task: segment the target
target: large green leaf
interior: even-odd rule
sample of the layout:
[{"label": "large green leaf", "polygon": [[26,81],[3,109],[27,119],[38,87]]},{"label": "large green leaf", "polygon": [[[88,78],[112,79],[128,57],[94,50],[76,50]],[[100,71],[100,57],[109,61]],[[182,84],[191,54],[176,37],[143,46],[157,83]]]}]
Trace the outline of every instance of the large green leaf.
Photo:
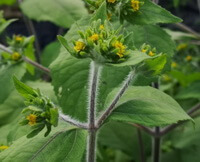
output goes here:
[{"label": "large green leaf", "polygon": [[[123,151],[125,153],[133,158],[133,160],[138,161],[140,160],[138,155],[139,153],[139,147],[137,129],[133,125],[125,123],[113,121],[106,123],[99,131],[99,133],[98,140],[101,145],[111,148]],[[143,134],[142,137],[144,141],[143,141],[145,144],[145,151],[147,152],[151,147],[151,137],[146,134]]]},{"label": "large green leaf", "polygon": [[0,155],[0,161],[8,162],[13,161],[36,161],[34,162],[43,161],[48,161],[55,162],[59,161],[72,162],[76,162],[81,161],[82,158],[84,154],[86,147],[86,141],[87,135],[86,131],[75,129],[69,128],[71,127],[66,128],[67,125],[62,125],[57,128],[56,127],[48,137],[44,138],[42,133],[35,137],[30,139],[28,139],[24,136],[19,139],[12,144],[7,150],[3,151]]},{"label": "large green leaf", "polygon": [[19,63],[11,65],[10,65],[0,68],[0,91],[1,89],[0,94],[0,103],[1,105],[8,96],[9,96],[10,92],[14,89],[14,85],[12,79],[12,78],[14,74],[17,78],[21,79],[25,73],[26,72],[25,65],[24,63]]},{"label": "large green leaf", "polygon": [[126,29],[127,30],[134,33],[133,34],[132,41],[133,41],[135,46],[138,48],[140,48],[144,43],[148,44],[152,47],[154,48],[155,47],[158,53],[165,53],[169,55],[173,55],[176,48],[174,41],[172,41],[171,37],[161,28],[159,26],[153,25],[142,25],[144,26],[138,25],[128,25]]},{"label": "large green leaf", "polygon": [[57,25],[68,28],[69,27],[77,20],[81,18],[82,16],[87,15],[87,11],[85,7],[84,8],[84,3],[80,0],[33,0],[26,0],[21,4],[21,8],[24,14],[30,18],[39,21],[49,21],[54,23]]},{"label": "large green leaf", "polygon": [[127,12],[126,11],[127,15],[123,15],[125,20],[126,19],[129,22],[133,24],[137,24],[141,25],[146,24],[166,23],[174,23],[181,22],[181,19],[173,15],[168,11],[152,2],[149,0],[144,0],[144,4],[140,9],[138,12],[130,12],[132,11]]},{"label": "large green leaf", "polygon": [[[116,108],[111,115],[109,119],[121,121],[130,122],[141,124],[148,126],[159,126],[166,125],[174,123],[176,123],[181,120],[186,120],[191,119],[184,111],[176,101],[172,98],[163,92],[151,87],[143,87],[137,86],[139,87],[129,87],[116,106]],[[119,91],[119,87],[109,94],[106,104],[107,106],[112,101],[115,96],[116,92]]]},{"label": "large green leaf", "polygon": [[[199,139],[200,129],[200,119],[199,117],[195,119],[195,130],[194,127],[189,123],[188,123],[178,128],[171,134],[170,139],[171,144],[171,148],[170,152],[165,153],[162,161],[164,162],[168,162],[170,158],[172,159],[176,158],[177,160],[173,162],[181,161],[182,162],[188,162],[195,161],[193,162],[199,161],[200,156],[199,151],[200,153],[200,143]],[[167,160],[166,158],[167,156]]]}]

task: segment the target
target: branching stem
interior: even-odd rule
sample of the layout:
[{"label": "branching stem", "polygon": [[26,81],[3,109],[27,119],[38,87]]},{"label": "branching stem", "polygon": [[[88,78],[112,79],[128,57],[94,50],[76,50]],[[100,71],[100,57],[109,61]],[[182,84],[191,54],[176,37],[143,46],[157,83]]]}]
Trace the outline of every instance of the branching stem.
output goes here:
[{"label": "branching stem", "polygon": [[131,71],[128,76],[124,83],[124,84],[121,89],[116,96],[109,106],[105,111],[99,118],[97,122],[97,127],[100,127],[101,125],[107,118],[112,112],[114,109],[117,103],[121,97],[125,92],[127,89],[129,85],[132,80],[133,77],[135,73],[134,71]]},{"label": "branching stem", "polygon": [[[157,137],[153,137],[153,146],[152,144],[153,147],[152,149],[153,153],[152,151],[153,156],[152,154],[153,160],[153,162],[160,162],[160,149],[161,141],[161,137],[155,136]],[[155,127],[155,134],[160,134],[160,127]]]},{"label": "branching stem", "polygon": [[96,118],[96,101],[97,95],[98,83],[98,79],[100,74],[101,68],[99,64],[93,61],[94,62],[91,62],[90,70],[91,68],[89,79],[89,101],[88,118],[88,129],[89,133],[88,138],[87,158],[87,162],[95,162],[96,160],[96,132],[97,130],[95,122]]},{"label": "branching stem", "polygon": [[[21,58],[26,62],[34,66],[44,72],[48,74],[49,72],[50,74],[50,69],[47,68],[36,62],[31,60],[28,58],[24,56]],[[13,51],[1,44],[0,45],[0,49],[10,54],[13,54]]]}]

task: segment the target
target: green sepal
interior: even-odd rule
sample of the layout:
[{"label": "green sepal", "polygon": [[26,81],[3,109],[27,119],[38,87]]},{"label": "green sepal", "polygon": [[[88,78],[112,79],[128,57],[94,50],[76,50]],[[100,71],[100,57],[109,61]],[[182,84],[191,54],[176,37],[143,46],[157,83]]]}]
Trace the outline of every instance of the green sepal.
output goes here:
[{"label": "green sepal", "polygon": [[74,50],[70,47],[68,43],[64,37],[60,35],[58,35],[57,38],[59,41],[66,49],[69,53],[74,53]]},{"label": "green sepal", "polygon": [[28,86],[20,81],[14,76],[13,77],[14,84],[16,89],[20,95],[27,99],[30,99],[30,95],[35,97],[39,96],[38,95],[34,89]]},{"label": "green sepal", "polygon": [[35,129],[28,134],[27,137],[27,138],[31,138],[35,136],[41,131],[44,129],[45,125],[44,124],[40,124],[36,126],[36,129]]},{"label": "green sepal", "polygon": [[50,122],[55,128],[58,124],[58,120],[59,116],[58,108],[50,108]]}]

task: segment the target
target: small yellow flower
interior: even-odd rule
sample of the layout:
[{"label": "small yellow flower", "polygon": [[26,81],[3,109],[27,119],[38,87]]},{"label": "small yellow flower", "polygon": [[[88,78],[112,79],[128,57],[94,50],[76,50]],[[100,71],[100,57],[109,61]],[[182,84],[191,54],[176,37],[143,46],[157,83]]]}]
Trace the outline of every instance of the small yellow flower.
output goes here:
[{"label": "small yellow flower", "polygon": [[15,39],[16,41],[20,42],[24,39],[20,36],[16,36]]},{"label": "small yellow flower", "polygon": [[21,56],[18,52],[14,52],[11,56],[11,59],[15,61],[18,61],[21,57]]},{"label": "small yellow flower", "polygon": [[151,51],[147,54],[150,56],[154,56],[155,54],[155,53]]},{"label": "small yellow flower", "polygon": [[137,0],[131,0],[131,7],[132,7],[134,11],[138,11],[140,7],[140,2]]},{"label": "small yellow flower", "polygon": [[163,80],[167,82],[171,81],[171,78],[167,75],[166,74],[162,76]]},{"label": "small yellow flower", "polygon": [[94,34],[89,38],[93,41],[97,41],[99,39],[99,35],[98,34]]},{"label": "small yellow flower", "polygon": [[9,146],[3,145],[1,146],[0,147],[0,151],[5,150],[9,148]]},{"label": "small yellow flower", "polygon": [[176,62],[172,62],[171,65],[172,68],[176,68],[177,67],[177,63]]},{"label": "small yellow flower", "polygon": [[27,116],[26,119],[30,122],[28,124],[31,126],[35,125],[36,123],[37,116],[33,114],[31,114]]},{"label": "small yellow flower", "polygon": [[185,43],[181,43],[183,44],[179,44],[177,47],[177,50],[180,51],[185,49],[189,46]]},{"label": "small yellow flower", "polygon": [[192,56],[188,55],[185,59],[187,60],[185,61],[191,61],[192,60]]},{"label": "small yellow flower", "polygon": [[100,28],[102,30],[105,28],[104,25],[100,25],[99,29]]},{"label": "small yellow flower", "polygon": [[85,49],[85,44],[84,43],[80,41],[76,41],[74,48],[74,50],[76,50],[78,52]]},{"label": "small yellow flower", "polygon": [[146,53],[147,51],[147,49],[142,49],[141,52]]},{"label": "small yellow flower", "polygon": [[113,44],[113,48],[114,47],[119,50],[118,51],[116,54],[121,58],[124,56],[125,50],[126,48],[121,42],[117,41]]},{"label": "small yellow flower", "polygon": [[115,0],[107,0],[108,3],[115,3],[117,1]]},{"label": "small yellow flower", "polygon": [[110,22],[112,14],[110,13],[107,14],[107,18]]}]

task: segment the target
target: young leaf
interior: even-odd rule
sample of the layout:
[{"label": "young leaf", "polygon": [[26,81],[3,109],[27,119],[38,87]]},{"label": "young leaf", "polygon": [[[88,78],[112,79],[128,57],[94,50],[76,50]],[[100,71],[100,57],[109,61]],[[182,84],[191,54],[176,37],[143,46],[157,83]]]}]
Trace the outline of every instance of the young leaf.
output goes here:
[{"label": "young leaf", "polygon": [[[192,120],[184,111],[176,101],[172,98],[166,94],[161,91],[151,87],[143,87],[137,86],[139,87],[129,87],[116,106],[116,108],[111,115],[109,119],[120,121],[131,122],[140,124],[148,126],[161,126],[176,123],[179,121],[184,120]],[[115,95],[119,90],[118,88],[114,90],[108,95],[108,97],[106,103],[110,103],[113,99]]]},{"label": "young leaf", "polygon": [[107,11],[106,2],[103,2],[101,5],[96,11],[91,19],[91,21],[95,21],[96,20],[97,22],[98,18],[99,20],[100,18],[103,23],[107,18]]},{"label": "young leaf", "polygon": [[21,94],[24,98],[29,99],[30,97],[30,95],[36,97],[38,95],[34,89],[25,84],[20,81],[14,76],[13,75],[13,79],[15,87],[17,90],[19,94],[20,92],[20,96]]},{"label": "young leaf", "polygon": [[149,0],[144,0],[144,5],[138,10],[140,11],[134,12],[129,11],[128,10],[127,15],[122,15],[124,19],[125,19],[129,22],[133,24],[141,25],[148,24],[165,23],[175,23],[183,21],[179,18],[173,15],[168,11],[158,5],[157,5]]},{"label": "young leaf", "polygon": [[60,35],[58,35],[57,38],[59,41],[65,48],[68,52],[72,53],[73,52],[65,38]]}]

